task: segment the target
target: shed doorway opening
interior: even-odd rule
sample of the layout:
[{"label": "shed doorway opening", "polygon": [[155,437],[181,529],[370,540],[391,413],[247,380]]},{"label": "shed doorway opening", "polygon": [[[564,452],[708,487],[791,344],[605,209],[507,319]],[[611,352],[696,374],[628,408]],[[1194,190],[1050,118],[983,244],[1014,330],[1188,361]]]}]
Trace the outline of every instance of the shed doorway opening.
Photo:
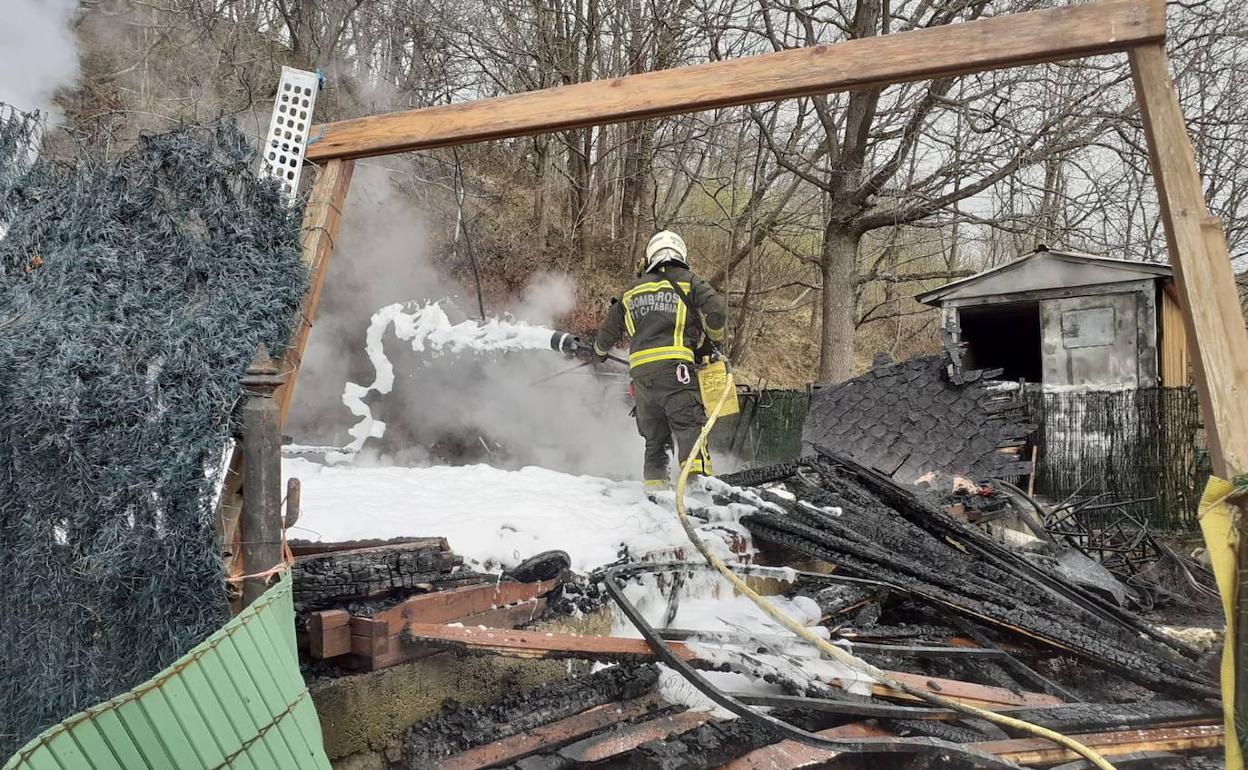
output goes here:
[{"label": "shed doorway opening", "polygon": [[963,365],[971,369],[1004,369],[999,379],[1039,383],[1043,381],[1040,309],[1038,301],[974,306],[958,309],[961,339],[966,345]]}]

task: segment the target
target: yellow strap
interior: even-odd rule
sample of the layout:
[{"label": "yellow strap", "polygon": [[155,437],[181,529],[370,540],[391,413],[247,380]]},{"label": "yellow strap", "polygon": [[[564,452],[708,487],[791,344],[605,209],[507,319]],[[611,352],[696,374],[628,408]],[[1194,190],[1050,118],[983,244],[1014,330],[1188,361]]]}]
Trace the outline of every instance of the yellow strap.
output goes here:
[{"label": "yellow strap", "polygon": [[1237,556],[1238,536],[1231,506],[1227,501],[1235,489],[1232,482],[1212,476],[1208,482],[1198,510],[1200,524],[1222,601],[1222,606],[1227,620],[1221,667],[1225,738],[1225,766],[1227,770],[1243,770],[1244,765],[1235,723],[1235,598],[1237,591]]},{"label": "yellow strap", "polygon": [[631,312],[631,308],[629,304],[629,295],[625,294],[622,300],[624,308],[624,317],[627,334],[631,338],[635,333],[635,327]]},{"label": "yellow strap", "polygon": [[675,360],[693,363],[694,357],[691,349],[683,346],[663,346],[631,352],[629,358],[630,368],[662,360]]},{"label": "yellow strap", "polygon": [[680,301],[677,306],[673,338],[673,346],[683,346],[687,316],[687,307],[684,301]]},{"label": "yellow strap", "polygon": [[714,476],[710,457],[704,448],[699,456],[690,458],[687,462],[690,468],[690,473],[706,476]]}]

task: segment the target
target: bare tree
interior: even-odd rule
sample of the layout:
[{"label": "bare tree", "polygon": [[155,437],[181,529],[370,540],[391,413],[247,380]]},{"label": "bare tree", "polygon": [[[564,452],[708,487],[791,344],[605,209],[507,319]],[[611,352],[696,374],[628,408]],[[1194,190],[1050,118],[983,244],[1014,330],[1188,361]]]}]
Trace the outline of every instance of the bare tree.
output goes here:
[{"label": "bare tree", "polygon": [[[930,314],[911,299],[917,290],[1020,255],[1040,243],[1133,258],[1165,259],[1165,245],[1126,68],[1118,56],[542,135],[389,161],[409,179],[402,188],[427,211],[452,272],[472,268],[463,256],[473,245],[484,284],[508,288],[539,263],[596,277],[582,283],[586,303],[615,288],[596,271],[615,271],[621,279],[652,228],[673,226],[685,231],[701,270],[731,298],[734,355],[748,359],[758,341],[782,338],[802,349],[814,338],[820,379],[839,379],[853,372],[855,347],[909,351],[917,334],[931,340]],[[1061,4],[1062,0],[828,0],[814,5],[778,0],[165,0],[96,0],[81,16],[85,78],[63,104],[71,133],[121,145],[143,131],[232,113],[262,123],[282,64],[320,69],[329,78],[317,112],[329,119],[554,87],[711,60],[886,34]],[[1248,7],[1230,0],[1185,0],[1171,5],[1170,49],[1212,208],[1223,218],[1237,259],[1248,245],[1248,94],[1243,94]],[[794,378],[814,373],[791,364]]]}]

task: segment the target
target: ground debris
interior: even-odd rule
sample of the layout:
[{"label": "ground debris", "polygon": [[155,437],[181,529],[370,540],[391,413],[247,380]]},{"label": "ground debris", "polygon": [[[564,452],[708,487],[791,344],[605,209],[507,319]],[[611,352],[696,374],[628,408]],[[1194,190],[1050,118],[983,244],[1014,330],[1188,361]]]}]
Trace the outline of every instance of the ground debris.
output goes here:
[{"label": "ground debris", "polygon": [[[774,471],[763,470],[724,479],[729,483],[751,483],[757,478],[784,480],[794,500],[760,490],[762,498],[786,512],[762,509],[741,519],[755,539],[783,547],[803,556],[838,565],[838,573],[882,581],[929,603],[953,609],[993,625],[1029,645],[1038,640],[1160,692],[1199,697],[1216,695],[1216,682],[1196,664],[1190,651],[1156,632],[1141,619],[1106,604],[1054,574],[1044,572],[975,529],[955,521],[887,477],[823,450],[823,454]],[[842,511],[837,517],[823,512],[830,507]]]},{"label": "ground debris", "polygon": [[595,767],[616,770],[707,770],[718,767],[747,752],[775,742],[776,738],[769,730],[749,720],[732,720],[723,722],[711,722],[682,733],[646,743],[637,748],[596,764]]},{"label": "ground debris", "polygon": [[467,707],[454,702],[445,703],[441,714],[411,727],[404,737],[401,760],[391,765],[391,770],[421,770],[437,767],[442,759],[477,746],[481,746],[584,711],[595,706],[641,697],[654,689],[658,679],[657,667],[651,664],[623,664],[608,668],[585,677],[556,681],[526,693],[519,693],[496,703]]}]

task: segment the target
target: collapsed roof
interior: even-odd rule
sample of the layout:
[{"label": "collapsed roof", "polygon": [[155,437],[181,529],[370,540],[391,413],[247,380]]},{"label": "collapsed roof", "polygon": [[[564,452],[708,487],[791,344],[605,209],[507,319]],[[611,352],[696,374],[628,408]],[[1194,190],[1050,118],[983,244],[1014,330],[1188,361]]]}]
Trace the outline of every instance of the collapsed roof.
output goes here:
[{"label": "collapsed roof", "polygon": [[962,476],[978,480],[1026,475],[1032,467],[1016,453],[1034,427],[1025,422],[1025,406],[1011,386],[990,380],[999,370],[960,371],[944,356],[930,356],[876,366],[860,376],[836,385],[814,387],[802,435],[804,453],[812,453],[817,445],[829,447],[840,454],[886,474],[903,483],[913,483],[933,472],[941,476]]}]

